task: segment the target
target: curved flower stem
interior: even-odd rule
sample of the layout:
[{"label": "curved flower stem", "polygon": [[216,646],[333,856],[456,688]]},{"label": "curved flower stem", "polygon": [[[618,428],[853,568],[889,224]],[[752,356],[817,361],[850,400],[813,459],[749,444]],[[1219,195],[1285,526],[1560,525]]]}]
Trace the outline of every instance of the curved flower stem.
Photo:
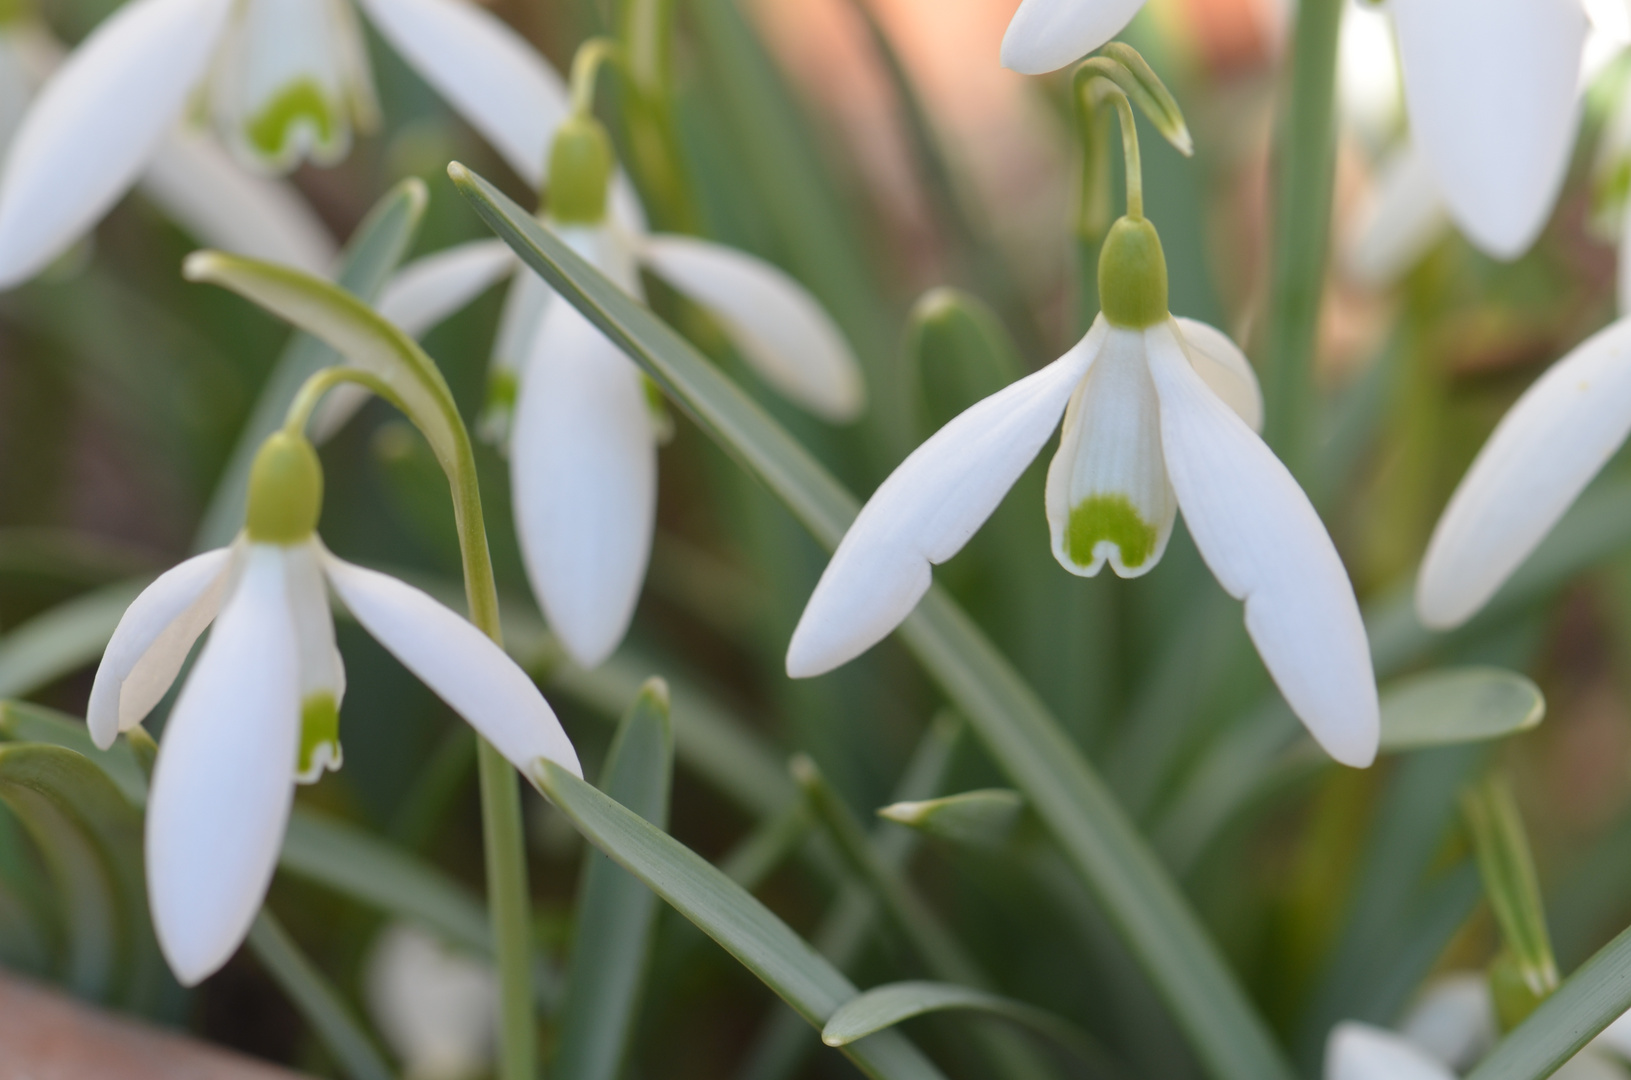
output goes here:
[{"label": "curved flower stem", "polygon": [[[500,989],[500,1065],[497,1075],[503,1080],[536,1080],[536,1043],[533,1019],[531,924],[520,794],[512,766],[489,742],[477,737],[488,903]],[[469,619],[494,642],[502,646],[499,605],[481,503],[472,445],[465,427],[443,383],[435,401],[452,432],[451,460],[444,462],[452,490]],[[324,394],[341,383],[359,384],[391,402],[428,435],[425,422],[382,378],[355,366],[339,365],[317,372],[304,383],[287,412],[285,430],[303,429]]]},{"label": "curved flower stem", "polygon": [[[1085,154],[1090,162],[1102,161],[1102,129],[1098,120],[1099,110],[1106,103],[1113,104],[1118,114],[1124,157],[1127,216],[1135,220],[1143,219],[1143,198],[1141,156],[1132,104],[1121,88],[1097,70],[1083,65],[1075,84]],[[1099,234],[1109,225],[1108,194],[1105,188],[1106,170],[1101,167],[1085,168],[1081,180],[1083,187],[1078,217],[1078,231],[1094,230]]]},{"label": "curved flower stem", "polygon": [[597,80],[601,67],[607,63],[622,64],[622,52],[619,43],[610,37],[595,37],[584,42],[575,54],[570,75],[571,109],[574,115],[586,115],[593,111]]},{"label": "curved flower stem", "polygon": [[1340,0],[1306,0],[1297,11],[1288,99],[1279,141],[1276,222],[1262,376],[1266,410],[1265,440],[1300,478],[1307,468],[1313,424],[1312,377],[1328,250],[1336,146],[1334,97],[1337,48],[1343,6]]}]

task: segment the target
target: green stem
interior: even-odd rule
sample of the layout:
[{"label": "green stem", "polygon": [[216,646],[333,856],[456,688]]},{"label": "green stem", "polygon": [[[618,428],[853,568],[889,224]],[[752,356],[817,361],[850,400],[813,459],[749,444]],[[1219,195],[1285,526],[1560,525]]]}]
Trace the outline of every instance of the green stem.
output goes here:
[{"label": "green stem", "polygon": [[1336,142],[1334,101],[1337,47],[1343,6],[1340,0],[1307,0],[1299,7],[1294,36],[1289,98],[1278,149],[1278,203],[1262,379],[1266,408],[1265,440],[1299,477],[1308,469],[1314,418],[1313,371],[1329,241]]},{"label": "green stem", "polygon": [[[511,764],[487,740],[478,738],[478,757],[488,901],[501,996],[500,1080],[535,1080],[537,1070],[533,1009],[531,924],[520,792]],[[499,606],[472,446],[467,430],[443,384],[434,394],[453,434],[452,458],[447,471],[453,491],[455,517],[470,621],[498,645],[502,646]],[[344,381],[362,385],[402,408],[401,398],[383,380],[360,368],[345,366],[326,369],[309,378],[295,397],[286,418],[286,429],[302,429],[325,392]],[[419,420],[411,410],[403,409],[412,419]]]},{"label": "green stem", "polygon": [[584,42],[575,54],[570,76],[571,110],[574,115],[587,116],[593,111],[596,85],[601,67],[607,63],[618,63],[621,57],[620,47],[614,39],[607,37],[595,37]]}]

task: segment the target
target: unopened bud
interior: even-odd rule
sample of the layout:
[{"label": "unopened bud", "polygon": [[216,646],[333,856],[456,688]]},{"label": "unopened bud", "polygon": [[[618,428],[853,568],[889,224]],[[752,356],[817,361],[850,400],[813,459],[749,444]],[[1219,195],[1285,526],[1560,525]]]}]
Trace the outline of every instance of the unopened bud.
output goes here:
[{"label": "unopened bud", "polygon": [[302,542],[314,534],[321,510],[324,479],[318,457],[310,442],[301,435],[280,431],[268,438],[257,454],[250,473],[246,524],[249,538],[256,542],[288,545]]}]

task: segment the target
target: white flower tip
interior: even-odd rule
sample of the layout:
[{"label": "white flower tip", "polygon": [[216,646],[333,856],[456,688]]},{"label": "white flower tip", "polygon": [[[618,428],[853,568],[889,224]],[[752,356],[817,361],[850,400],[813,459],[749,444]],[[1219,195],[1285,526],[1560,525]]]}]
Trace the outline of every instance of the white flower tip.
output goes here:
[{"label": "white flower tip", "polygon": [[801,619],[792,636],[786,659],[786,674],[793,679],[811,678],[825,674],[843,665],[865,651],[873,642],[856,643],[851,635],[836,631],[829,622],[822,620],[811,621],[808,609],[805,617]]},{"label": "white flower tip", "polygon": [[1030,75],[1046,74],[1068,64],[1069,60],[1058,61],[1030,34],[1016,31],[1011,25],[1001,44],[1000,59],[1002,66],[1021,74]]},{"label": "white flower tip", "polygon": [[223,263],[223,253],[211,250],[200,250],[189,254],[184,260],[182,268],[183,277],[190,282],[205,282],[215,280]]},{"label": "white flower tip", "polygon": [[1340,764],[1358,769],[1369,768],[1374,762],[1379,750],[1379,719],[1373,717],[1370,723],[1353,725],[1335,732],[1325,733],[1319,740],[1322,746],[1331,757]]},{"label": "white flower tip", "polygon": [[178,982],[185,988],[192,988],[219,970],[235,952],[241,938],[228,939],[224,943],[197,932],[166,925],[166,921],[155,918],[155,928],[162,953]]},{"label": "white flower tip", "polygon": [[1468,603],[1465,598],[1455,595],[1425,569],[1418,579],[1414,598],[1417,617],[1425,628],[1439,632],[1451,631],[1461,626],[1476,612],[1481,603]]}]

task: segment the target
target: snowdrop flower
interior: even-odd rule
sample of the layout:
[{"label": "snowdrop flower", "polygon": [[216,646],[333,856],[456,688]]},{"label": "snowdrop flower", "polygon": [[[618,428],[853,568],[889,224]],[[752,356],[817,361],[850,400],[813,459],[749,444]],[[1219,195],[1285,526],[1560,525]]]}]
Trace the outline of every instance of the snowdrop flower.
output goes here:
[{"label": "snowdrop flower", "polygon": [[403,1064],[405,1080],[468,1080],[488,1073],[497,1027],[498,994],[492,968],[456,951],[437,938],[411,924],[398,921],[380,933],[366,965],[364,981],[367,1003],[380,1031]]},{"label": "snowdrop flower", "polygon": [[[353,131],[373,124],[376,108],[364,45],[352,0],[131,0],[95,29],[44,86],[17,132],[0,179],[0,288],[13,286],[39,272],[97,220],[162,152],[166,140],[200,90],[214,128],[239,159],[266,172],[283,172],[306,158],[325,165],[344,157]],[[559,80],[511,30],[470,0],[356,0],[385,38],[533,183],[541,173],[549,136],[564,114],[565,96]]]},{"label": "snowdrop flower", "polygon": [[[1495,257],[1514,258],[1529,248],[1546,222],[1564,179],[1579,114],[1581,65],[1589,25],[1581,0],[1395,0],[1391,5],[1411,129],[1430,165],[1452,218],[1474,243]],[[1001,49],[1002,64],[1026,74],[1040,74],[1061,68],[1106,43],[1128,24],[1145,0],[1023,0],[1008,28]]]},{"label": "snowdrop flower", "polygon": [[1318,516],[1290,473],[1259,438],[1262,402],[1249,362],[1226,336],[1207,325],[1168,314],[1166,266],[1155,229],[1134,210],[1110,228],[1098,266],[1102,313],[1083,340],[1055,362],[967,409],[918,448],[876,491],[839,545],[793,634],[786,665],[793,678],[822,674],[861,654],[906,619],[931,584],[931,565],[951,558],[991,513],[1063,419],[1062,438],[1047,475],[1046,506],[1054,556],[1067,571],[1091,577],[1107,564],[1123,578],[1146,574],[1163,556],[1179,508],[1208,566],[1228,593],[1245,601],[1245,625],[1290,706],[1334,759],[1367,766],[1376,754],[1379,730],[1377,693],[1364,629],[1349,578]]},{"label": "snowdrop flower", "polygon": [[142,720],[171,687],[197,637],[214,625],[169,717],[156,763],[145,819],[149,899],[160,945],[178,979],[191,986],[218,969],[242,941],[266,891],[277,860],[296,782],[311,782],[341,763],[338,724],[345,679],[326,594],[330,586],[362,626],[528,776],[546,759],[578,772],[576,754],[549,706],[519,667],[474,626],[421,592],[388,576],[344,562],[328,552],[314,533],[321,502],[322,476],[315,452],[303,437],[280,432],[265,443],[251,473],[246,529],[232,545],[191,558],[158,578],[129,607],[110,640],[93,685],[86,718],[94,741],[103,749]]},{"label": "snowdrop flower", "polygon": [[[1396,1032],[1357,1022],[1344,1022],[1333,1029],[1326,1048],[1324,1080],[1451,1080],[1472,1067],[1491,1049],[1499,1035],[1494,1005],[1485,976],[1474,973],[1462,973],[1445,978],[1427,992]],[[1552,1075],[1568,1080],[1631,1080],[1623,1061],[1631,1054],[1631,1014],[1620,1017]]]},{"label": "snowdrop flower", "polygon": [[1631,432],[1631,320],[1621,319],[1581,343],[1531,385],[1502,419],[1453,494],[1429,542],[1417,582],[1416,607],[1423,624],[1434,629],[1453,629],[1477,613],[1536,547]]},{"label": "snowdrop flower", "polygon": [[[143,193],[172,220],[209,246],[293,266],[319,275],[328,271],[336,248],[326,228],[288,185],[247,172],[213,141],[177,125],[165,134],[137,182]],[[65,50],[42,23],[20,9],[9,20],[0,13],[0,161],[38,90],[62,64]]]},{"label": "snowdrop flower", "polygon": [[1371,287],[1384,287],[1400,279],[1427,255],[1447,232],[1452,224],[1427,159],[1408,138],[1394,147],[1378,163],[1370,192],[1354,218],[1341,254],[1344,268],[1356,281]]},{"label": "snowdrop flower", "polygon": [[[489,406],[481,428],[488,438],[507,440],[516,523],[529,581],[550,625],[577,663],[593,668],[615,651],[631,622],[649,559],[655,521],[657,449],[662,418],[653,413],[653,388],[620,349],[520,262],[500,240],[462,245],[409,265],[384,293],[378,309],[409,332],[418,334],[506,275],[514,275],[494,349]],[[807,290],[775,266],[731,248],[689,236],[647,234],[638,205],[617,180],[609,142],[594,118],[579,116],[561,126],[551,157],[549,213],[543,220],[586,259],[632,296],[643,297],[639,271],[645,268],[709,311],[754,370],[783,395],[831,422],[853,420],[865,403],[859,364],[837,326]]]}]

